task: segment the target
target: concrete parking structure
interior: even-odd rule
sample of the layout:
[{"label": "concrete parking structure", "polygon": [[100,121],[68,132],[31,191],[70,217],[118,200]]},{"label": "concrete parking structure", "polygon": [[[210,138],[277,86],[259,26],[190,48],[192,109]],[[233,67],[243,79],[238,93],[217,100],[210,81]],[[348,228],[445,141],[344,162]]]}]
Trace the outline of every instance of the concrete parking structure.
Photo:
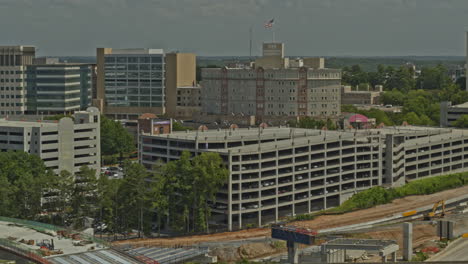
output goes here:
[{"label": "concrete parking structure", "polygon": [[409,126],[355,131],[330,131],[306,129],[298,129],[286,127],[240,129],[191,132],[178,132],[165,135],[156,135],[144,134],[140,135],[140,161],[149,171],[158,160],[166,162],[178,159],[184,150],[194,155],[204,152],[215,152],[220,154],[230,172],[229,180],[217,195],[216,203],[212,205],[213,221],[219,224],[224,224],[230,230],[244,227],[248,224],[261,225],[277,221],[282,218],[311,212],[338,206],[357,192],[376,186],[398,186],[415,179],[464,171],[468,169],[468,155],[463,154],[468,148],[468,133],[458,130]]}]

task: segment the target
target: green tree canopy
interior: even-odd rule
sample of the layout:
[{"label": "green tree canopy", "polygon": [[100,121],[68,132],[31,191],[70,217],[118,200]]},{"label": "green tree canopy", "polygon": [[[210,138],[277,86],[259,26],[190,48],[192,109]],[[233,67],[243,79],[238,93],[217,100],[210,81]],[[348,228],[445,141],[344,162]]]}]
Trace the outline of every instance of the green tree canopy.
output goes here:
[{"label": "green tree canopy", "polygon": [[120,122],[109,119],[105,116],[101,116],[101,125],[100,123],[101,131],[101,150],[104,155],[110,155],[119,154],[122,158],[122,154],[131,152],[135,150],[135,146],[133,138],[131,134],[124,128]]},{"label": "green tree canopy", "polygon": [[421,74],[417,81],[417,86],[419,89],[430,90],[441,90],[447,87],[451,82],[450,78],[447,74],[447,69],[441,65],[434,67],[426,67],[421,70]]},{"label": "green tree canopy", "polygon": [[170,221],[171,225],[175,230],[195,231],[208,231],[208,224],[207,220],[210,214],[210,208],[207,203],[210,201],[214,202],[219,188],[225,184],[228,178],[229,172],[224,166],[221,157],[216,153],[203,153],[197,156],[192,159],[189,152],[184,151],[179,160],[167,163],[155,176],[152,189],[154,197],[164,198],[160,200],[154,200],[153,205],[160,214],[165,213],[171,217]]},{"label": "green tree canopy", "polygon": [[404,117],[404,120],[409,123],[407,124],[414,125],[418,125],[422,122],[421,121],[417,114],[413,112],[409,112],[411,113],[407,113]]},{"label": "green tree canopy", "polygon": [[461,117],[452,123],[452,124],[454,127],[463,128],[468,128],[468,115],[462,115]]},{"label": "green tree canopy", "polygon": [[46,170],[44,163],[38,156],[29,154],[24,152],[0,152],[0,195],[4,198],[0,203],[0,212],[3,212],[5,216],[30,219],[34,219],[41,211],[41,198],[44,190],[48,189],[52,180],[53,173]]}]

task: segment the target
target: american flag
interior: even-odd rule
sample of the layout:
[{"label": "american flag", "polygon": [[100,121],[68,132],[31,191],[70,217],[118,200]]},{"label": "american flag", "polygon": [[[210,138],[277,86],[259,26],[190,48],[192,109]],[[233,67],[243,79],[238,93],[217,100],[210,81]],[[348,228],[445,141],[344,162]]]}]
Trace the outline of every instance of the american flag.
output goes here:
[{"label": "american flag", "polygon": [[269,20],[266,24],[265,22],[264,26],[266,28],[272,28],[274,23],[274,19]]}]

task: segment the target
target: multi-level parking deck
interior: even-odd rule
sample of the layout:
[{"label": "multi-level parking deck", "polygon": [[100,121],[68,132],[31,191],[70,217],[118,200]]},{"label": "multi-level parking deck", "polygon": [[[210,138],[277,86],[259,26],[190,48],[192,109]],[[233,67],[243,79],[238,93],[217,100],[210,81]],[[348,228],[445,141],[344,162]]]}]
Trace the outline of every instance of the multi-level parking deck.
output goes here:
[{"label": "multi-level parking deck", "polygon": [[[213,218],[216,222],[226,224],[230,230],[244,227],[248,224],[261,225],[277,221],[283,217],[306,213],[337,206],[357,192],[379,185],[393,185],[413,179],[463,170],[464,166],[463,145],[465,141],[463,131],[409,127],[391,128],[357,131],[327,131],[307,129],[283,128],[224,130],[174,133],[167,135],[140,135],[140,160],[149,170],[158,159],[164,162],[178,159],[184,149],[194,154],[208,151],[219,153],[230,171],[229,180],[217,196],[216,203],[213,203]],[[442,167],[433,167],[430,162],[437,162]],[[450,151],[450,157],[444,156],[446,151]]]}]

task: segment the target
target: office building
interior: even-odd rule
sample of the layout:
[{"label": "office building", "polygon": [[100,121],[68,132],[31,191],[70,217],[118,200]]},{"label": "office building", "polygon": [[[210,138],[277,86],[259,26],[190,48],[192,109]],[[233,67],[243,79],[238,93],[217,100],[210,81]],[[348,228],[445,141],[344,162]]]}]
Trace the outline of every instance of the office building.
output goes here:
[{"label": "office building", "polygon": [[176,111],[173,116],[176,118],[190,118],[194,116],[199,114],[201,110],[201,86],[187,86],[185,87],[177,87],[177,96]]},{"label": "office building", "polygon": [[26,66],[32,64],[35,57],[35,47],[31,46],[0,46],[0,116],[11,115],[21,115],[25,113],[26,109],[26,102],[25,104],[26,96]]},{"label": "office building", "polygon": [[92,77],[93,66],[88,64],[82,64],[60,63],[56,60],[37,60],[36,63],[42,63],[27,66],[27,96],[26,105],[28,114],[43,114],[47,115],[69,113],[76,111],[84,110],[91,105]]},{"label": "office building", "polygon": [[341,74],[340,70],[324,68],[323,58],[293,59],[284,58],[284,45],[280,43],[264,43],[263,48],[263,56],[255,61],[254,67],[230,68],[202,68],[202,85],[201,95],[202,113],[209,115],[236,115],[255,116],[259,122],[270,117],[293,116],[311,116],[321,118],[338,117],[340,113]]},{"label": "office building", "polygon": [[351,86],[341,86],[341,104],[360,105],[378,105],[380,96],[383,92],[383,88],[381,85],[377,85],[372,91],[368,86],[368,89],[363,91],[362,90],[358,91],[353,91]]},{"label": "office building", "polygon": [[166,111],[169,116],[179,118],[189,118],[194,114],[200,112],[200,92],[201,88],[197,85],[196,76],[196,58],[195,54],[189,53],[168,53],[166,56]]},{"label": "office building", "polygon": [[44,162],[46,167],[57,173],[64,170],[74,173],[78,171],[83,166],[87,166],[100,172],[100,159],[101,155],[100,146],[100,113],[97,108],[91,107],[84,111],[79,111],[75,112],[72,119],[67,117],[56,121],[41,120],[42,116],[18,116],[0,119],[0,151],[23,151],[40,157]]},{"label": "office building", "polygon": [[105,115],[122,120],[136,120],[141,114],[148,113],[159,115],[167,114],[172,115],[177,115],[177,87],[197,87],[195,78],[196,66],[195,55],[186,53],[171,53],[165,54],[162,49],[125,49],[97,48],[97,83],[95,97],[93,104],[103,111]]},{"label": "office building", "polygon": [[443,127],[449,127],[453,126],[453,122],[457,120],[463,116],[464,115],[468,115],[468,102],[461,104],[457,105],[453,105],[451,104],[453,103],[444,101],[440,103],[440,125]]},{"label": "office building", "polygon": [[328,131],[286,128],[245,129],[205,131],[175,132],[167,135],[141,134],[139,149],[140,162],[150,171],[158,160],[165,162],[178,159],[184,149],[194,155],[204,152],[214,152],[220,154],[230,172],[229,180],[219,192],[212,210],[213,221],[224,225],[230,230],[241,228],[249,224],[262,225],[280,220],[284,217],[307,213],[338,206],[357,192],[376,186],[399,186],[415,179],[464,171],[468,170],[468,155],[463,154],[468,150],[468,132],[461,130],[406,126],[359,131]]},{"label": "office building", "polygon": [[139,115],[146,113],[165,114],[165,56],[163,50],[159,49],[125,49],[97,48],[97,86],[96,99],[94,103],[104,114],[115,119],[137,119]]}]

